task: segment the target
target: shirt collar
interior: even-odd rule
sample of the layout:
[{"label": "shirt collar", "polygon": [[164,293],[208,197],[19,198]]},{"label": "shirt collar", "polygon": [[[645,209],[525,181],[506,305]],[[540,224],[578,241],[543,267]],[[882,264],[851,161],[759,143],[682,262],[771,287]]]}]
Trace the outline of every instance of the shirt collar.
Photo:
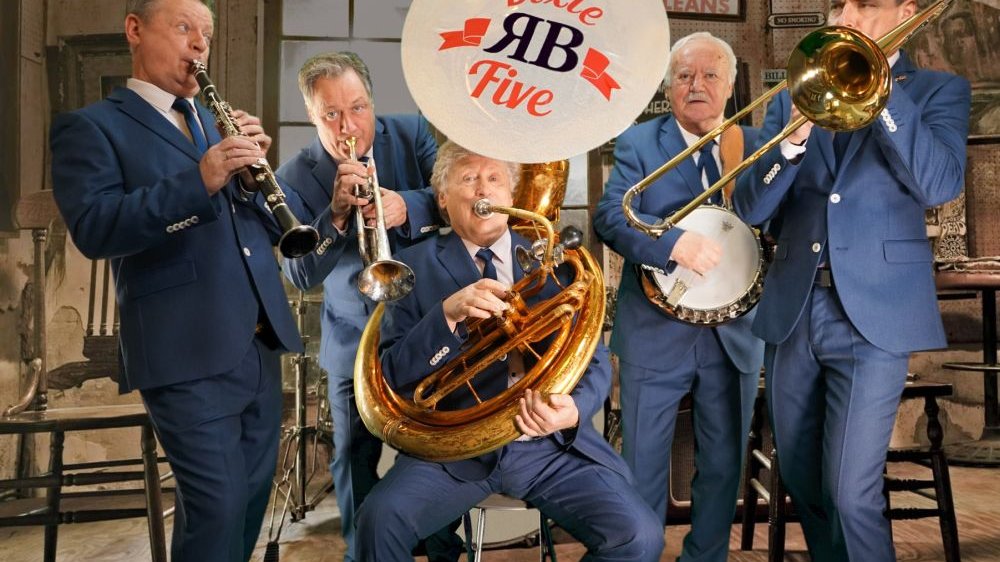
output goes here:
[{"label": "shirt collar", "polygon": [[[503,233],[489,248],[493,251],[495,259],[502,263],[506,263],[510,259],[511,253],[511,248],[512,240],[509,229],[505,229]],[[470,255],[474,259],[477,253],[481,247],[465,239],[461,239],[463,244]]]},{"label": "shirt collar", "polygon": [[[126,84],[127,88],[133,91],[155,108],[164,113],[170,112],[176,96],[165,91],[153,84],[136,78],[129,78]],[[192,98],[186,98],[191,104]]]},{"label": "shirt collar", "polygon": [[[698,141],[701,137],[690,132],[685,129],[678,123],[677,124],[678,128],[681,134],[686,146],[690,147]],[[714,150],[717,143],[713,140],[713,153],[714,155]]]}]

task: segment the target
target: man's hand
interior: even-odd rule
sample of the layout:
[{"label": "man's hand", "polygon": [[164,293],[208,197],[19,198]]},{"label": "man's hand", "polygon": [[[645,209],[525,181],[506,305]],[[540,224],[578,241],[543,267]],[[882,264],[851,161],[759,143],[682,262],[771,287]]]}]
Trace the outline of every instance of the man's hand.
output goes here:
[{"label": "man's hand", "polygon": [[551,394],[546,397],[540,392],[527,389],[523,398],[519,400],[520,413],[515,416],[515,423],[519,431],[526,435],[533,437],[539,437],[548,435],[560,430],[566,429],[576,426],[579,422],[579,414],[573,398],[567,394]]},{"label": "man's hand", "polygon": [[[369,171],[364,164],[357,161],[344,160],[338,165],[337,174],[334,181],[332,202],[331,200],[332,221],[337,230],[346,230],[347,222],[353,211],[354,206],[365,206],[371,203],[369,199],[354,196],[358,189],[362,191],[367,190]],[[372,218],[374,214],[372,209]]]},{"label": "man's hand", "polygon": [[492,279],[484,278],[458,291],[443,301],[443,311],[450,330],[454,331],[458,323],[470,318],[487,318],[508,308],[508,304],[502,300],[508,289],[504,284]]},{"label": "man's hand", "polygon": [[[793,144],[800,146],[804,144],[810,135],[813,127],[813,123],[807,119],[806,121],[787,137],[787,140]],[[796,106],[793,105],[791,109],[789,122],[796,120],[801,114]]]},{"label": "man's hand", "polygon": [[704,275],[718,265],[722,256],[722,247],[714,240],[693,231],[685,231],[678,239],[673,248],[670,259],[685,268],[694,271],[700,275]]},{"label": "man's hand", "polygon": [[259,146],[261,151],[266,155],[272,143],[272,139],[265,132],[258,117],[249,114],[242,110],[236,109],[231,112],[232,118],[240,129],[242,133]]},{"label": "man's hand", "polygon": [[259,159],[264,157],[264,153],[254,141],[246,137],[228,137],[208,149],[203,156],[199,164],[199,170],[207,190],[210,195],[217,193],[231,178],[234,174],[250,165],[257,163]]},{"label": "man's hand", "polygon": [[[383,210],[383,214],[386,228],[393,228],[401,225],[405,223],[407,219],[407,212],[405,200],[396,192],[382,187],[380,191]],[[374,205],[369,205],[363,209],[363,215],[368,225],[373,225],[376,217],[376,210]]]}]

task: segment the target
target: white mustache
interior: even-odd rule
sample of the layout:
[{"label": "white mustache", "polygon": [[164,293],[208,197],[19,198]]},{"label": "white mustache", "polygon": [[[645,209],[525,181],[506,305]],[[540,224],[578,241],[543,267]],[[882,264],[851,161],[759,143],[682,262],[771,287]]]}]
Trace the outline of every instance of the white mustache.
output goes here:
[{"label": "white mustache", "polygon": [[708,102],[710,101],[707,95],[700,93],[692,93],[685,97],[685,101],[688,103],[693,102]]}]

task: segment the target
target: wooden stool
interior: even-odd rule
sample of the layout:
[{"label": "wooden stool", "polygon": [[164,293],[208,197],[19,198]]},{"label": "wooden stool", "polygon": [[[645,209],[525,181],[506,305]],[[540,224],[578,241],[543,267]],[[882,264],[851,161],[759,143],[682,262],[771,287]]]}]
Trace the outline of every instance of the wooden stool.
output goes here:
[{"label": "wooden stool", "polygon": [[[938,271],[935,277],[937,288],[941,291],[974,291],[980,293],[982,304],[982,345],[983,359],[982,363],[968,362],[946,363],[942,366],[947,369],[969,372],[981,373],[984,383],[984,427],[981,437],[976,441],[952,444],[947,447],[948,459],[955,464],[974,466],[1000,466],[1000,400],[997,375],[1000,371],[997,355],[997,323],[996,293],[1000,286],[1000,273],[949,271]],[[948,298],[948,293],[941,293],[938,298]]]},{"label": "wooden stool", "polygon": [[[939,519],[946,562],[960,562],[960,550],[948,464],[941,444],[943,433],[938,417],[937,397],[952,395],[952,384],[918,381],[907,381],[901,399],[924,398],[927,417],[927,433],[931,447],[888,451],[887,462],[914,462],[932,469],[932,480],[897,479],[886,476],[883,491],[887,499],[886,517],[890,520],[935,517]],[[763,449],[763,433],[767,417],[764,394],[759,394],[756,402],[744,472],[744,504],[749,505],[760,497],[767,498],[769,507],[768,562],[779,562],[784,559],[785,522],[798,520],[781,481],[777,455],[773,445],[766,454]],[[936,502],[937,508],[915,508],[891,509],[889,501],[889,493],[906,491],[920,493]],[[743,517],[740,550],[753,550],[755,519]],[[765,486],[760,479],[761,469],[770,470],[769,487]],[[934,494],[929,496],[921,491],[933,488]]]},{"label": "wooden stool", "polygon": [[[485,518],[487,510],[512,511],[524,511],[532,508],[526,502],[501,494],[492,494],[474,507],[478,512],[476,535],[475,540],[472,539],[472,527],[471,516],[469,512],[463,515],[463,524],[467,553],[467,559],[471,562],[480,562],[483,548],[483,539],[485,532]],[[538,541],[540,552],[540,561],[543,562],[547,559],[556,562],[556,555],[550,530],[546,516],[539,511],[539,534]]]}]

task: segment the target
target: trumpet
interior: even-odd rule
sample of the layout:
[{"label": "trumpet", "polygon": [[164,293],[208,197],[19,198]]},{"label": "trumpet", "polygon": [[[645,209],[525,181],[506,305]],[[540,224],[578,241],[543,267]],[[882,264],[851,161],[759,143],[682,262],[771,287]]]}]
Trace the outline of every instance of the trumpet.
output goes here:
[{"label": "trumpet", "polygon": [[[278,248],[285,257],[296,258],[306,255],[315,249],[319,241],[319,233],[311,226],[301,224],[287,205],[285,196],[270,166],[265,158],[259,158],[257,163],[246,168],[264,196],[265,205],[275,218],[283,233],[278,243]],[[233,118],[231,106],[222,99],[207,73],[207,67],[200,61],[194,60],[191,64],[191,71],[200,87],[207,106],[213,113],[225,137],[245,135]]]},{"label": "trumpet", "polygon": [[[392,259],[379,186],[374,176],[368,176],[365,186],[357,186],[354,196],[372,201],[375,211],[375,225],[367,226],[363,213],[362,206],[355,206],[355,218],[358,235],[359,251],[365,266],[358,277],[358,289],[363,295],[376,302],[395,301],[407,295],[412,289],[415,283],[415,276],[411,268],[402,262]],[[357,161],[356,148],[357,138],[350,137],[345,141],[348,146],[350,160]]]},{"label": "trumpet", "polygon": [[[834,131],[850,131],[866,126],[876,119],[887,103],[891,89],[891,74],[886,55],[895,51],[918,30],[943,13],[950,5],[952,0],[938,0],[899,24],[876,42],[860,32],[843,26],[830,26],[811,32],[800,41],[788,60],[787,79],[774,87],[634,185],[624,195],[622,205],[626,219],[635,228],[657,239],[706,201],[743,171],[786,138],[808,120],[819,126]],[[665,173],[671,170],[751,112],[786,88],[801,115],[702,193],[678,211],[656,223],[648,223],[642,220],[632,207],[633,198],[641,193]]]}]

